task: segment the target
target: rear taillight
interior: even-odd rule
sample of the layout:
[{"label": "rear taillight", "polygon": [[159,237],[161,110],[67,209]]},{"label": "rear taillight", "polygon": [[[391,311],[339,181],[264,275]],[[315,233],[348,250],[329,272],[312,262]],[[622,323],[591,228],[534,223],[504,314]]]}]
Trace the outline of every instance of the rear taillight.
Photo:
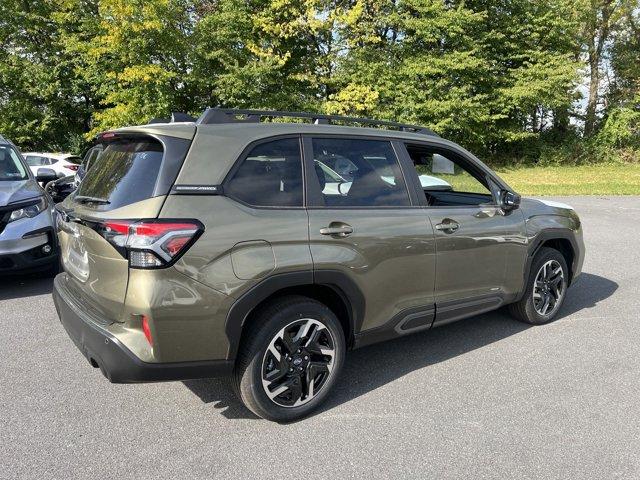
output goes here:
[{"label": "rear taillight", "polygon": [[64,167],[72,171],[77,171],[79,167],[78,165],[67,165]]},{"label": "rear taillight", "polygon": [[151,333],[148,320],[148,316],[142,315],[141,319],[142,329],[145,336],[145,337],[150,345],[153,346],[153,342]]},{"label": "rear taillight", "polygon": [[96,230],[120,252],[129,259],[130,266],[134,268],[162,268],[170,265],[178,259],[195,241],[204,230],[203,224],[196,220],[110,220],[97,224]]}]

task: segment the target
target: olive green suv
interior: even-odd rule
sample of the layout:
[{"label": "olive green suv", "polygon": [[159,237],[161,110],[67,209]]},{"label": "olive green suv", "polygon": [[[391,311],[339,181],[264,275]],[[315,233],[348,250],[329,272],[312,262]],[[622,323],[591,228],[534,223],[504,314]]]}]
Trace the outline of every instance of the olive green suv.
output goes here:
[{"label": "olive green suv", "polygon": [[[241,401],[259,417],[287,422],[304,416],[324,401],[338,379],[347,350],[421,331],[508,305],[515,318],[535,325],[549,322],[559,311],[569,286],[580,274],[584,252],[580,220],[571,207],[553,202],[523,199],[471,153],[421,127],[389,122],[298,113],[207,109],[198,120],[187,118],[106,132],[96,139],[97,156],[76,192],[58,206],[57,226],[64,272],[55,278],[54,301],[63,325],[83,355],[111,381],[120,383],[191,379],[229,374]],[[298,123],[282,122],[292,116]]]}]

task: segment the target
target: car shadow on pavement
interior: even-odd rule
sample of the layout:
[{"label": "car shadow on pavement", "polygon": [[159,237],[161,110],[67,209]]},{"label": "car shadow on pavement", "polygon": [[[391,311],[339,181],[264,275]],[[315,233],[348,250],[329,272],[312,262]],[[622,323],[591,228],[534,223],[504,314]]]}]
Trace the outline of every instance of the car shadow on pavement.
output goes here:
[{"label": "car shadow on pavement", "polygon": [[565,301],[559,313],[558,319],[565,317],[583,310],[594,308],[600,302],[612,296],[618,288],[618,284],[611,280],[600,276],[588,273],[582,273],[573,285],[568,289]]},{"label": "car shadow on pavement", "polygon": [[[333,393],[315,414],[321,413],[365,394],[412,372],[466,353],[512,336],[532,327],[511,318],[505,308],[434,329],[356,350],[348,353],[342,375]],[[560,312],[558,319],[593,307],[613,294],[618,287],[616,283],[598,275],[583,273],[579,281],[569,290],[565,305]],[[248,418],[257,418],[237,401],[228,381],[224,379],[207,379],[182,382],[205,403],[214,403],[215,408],[222,410],[222,415],[229,419]]]},{"label": "car shadow on pavement", "polygon": [[53,277],[43,273],[38,274],[31,274],[19,276],[0,276],[0,300],[8,300],[18,298],[22,298],[40,295],[49,294],[52,292],[53,284]]},{"label": "car shadow on pavement", "polygon": [[260,419],[246,408],[236,397],[232,389],[231,382],[226,378],[212,378],[210,379],[203,379],[182,381],[182,383],[205,403],[213,403],[214,408],[220,409],[223,416],[229,419]]}]

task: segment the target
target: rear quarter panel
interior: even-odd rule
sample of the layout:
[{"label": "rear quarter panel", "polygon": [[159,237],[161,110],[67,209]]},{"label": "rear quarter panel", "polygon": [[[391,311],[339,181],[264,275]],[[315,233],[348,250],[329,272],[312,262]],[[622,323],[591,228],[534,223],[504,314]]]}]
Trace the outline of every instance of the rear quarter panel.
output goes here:
[{"label": "rear quarter panel", "polygon": [[222,293],[236,298],[267,276],[280,273],[306,271],[312,272],[312,262],[309,244],[308,217],[306,210],[301,208],[279,209],[253,208],[222,196],[169,195],[160,216],[166,218],[196,218],[204,224],[205,232],[175,265],[177,270]]}]

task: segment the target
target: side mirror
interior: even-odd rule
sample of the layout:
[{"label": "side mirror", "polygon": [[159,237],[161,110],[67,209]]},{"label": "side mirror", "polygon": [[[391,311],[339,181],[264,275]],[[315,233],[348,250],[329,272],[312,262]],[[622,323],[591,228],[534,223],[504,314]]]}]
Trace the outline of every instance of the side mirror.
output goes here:
[{"label": "side mirror", "polygon": [[520,204],[521,198],[519,194],[504,189],[501,193],[501,206],[503,210],[508,211],[514,210],[518,208]]},{"label": "side mirror", "polygon": [[37,181],[45,184],[49,182],[57,179],[58,177],[56,173],[53,169],[47,168],[38,168],[36,178]]}]

